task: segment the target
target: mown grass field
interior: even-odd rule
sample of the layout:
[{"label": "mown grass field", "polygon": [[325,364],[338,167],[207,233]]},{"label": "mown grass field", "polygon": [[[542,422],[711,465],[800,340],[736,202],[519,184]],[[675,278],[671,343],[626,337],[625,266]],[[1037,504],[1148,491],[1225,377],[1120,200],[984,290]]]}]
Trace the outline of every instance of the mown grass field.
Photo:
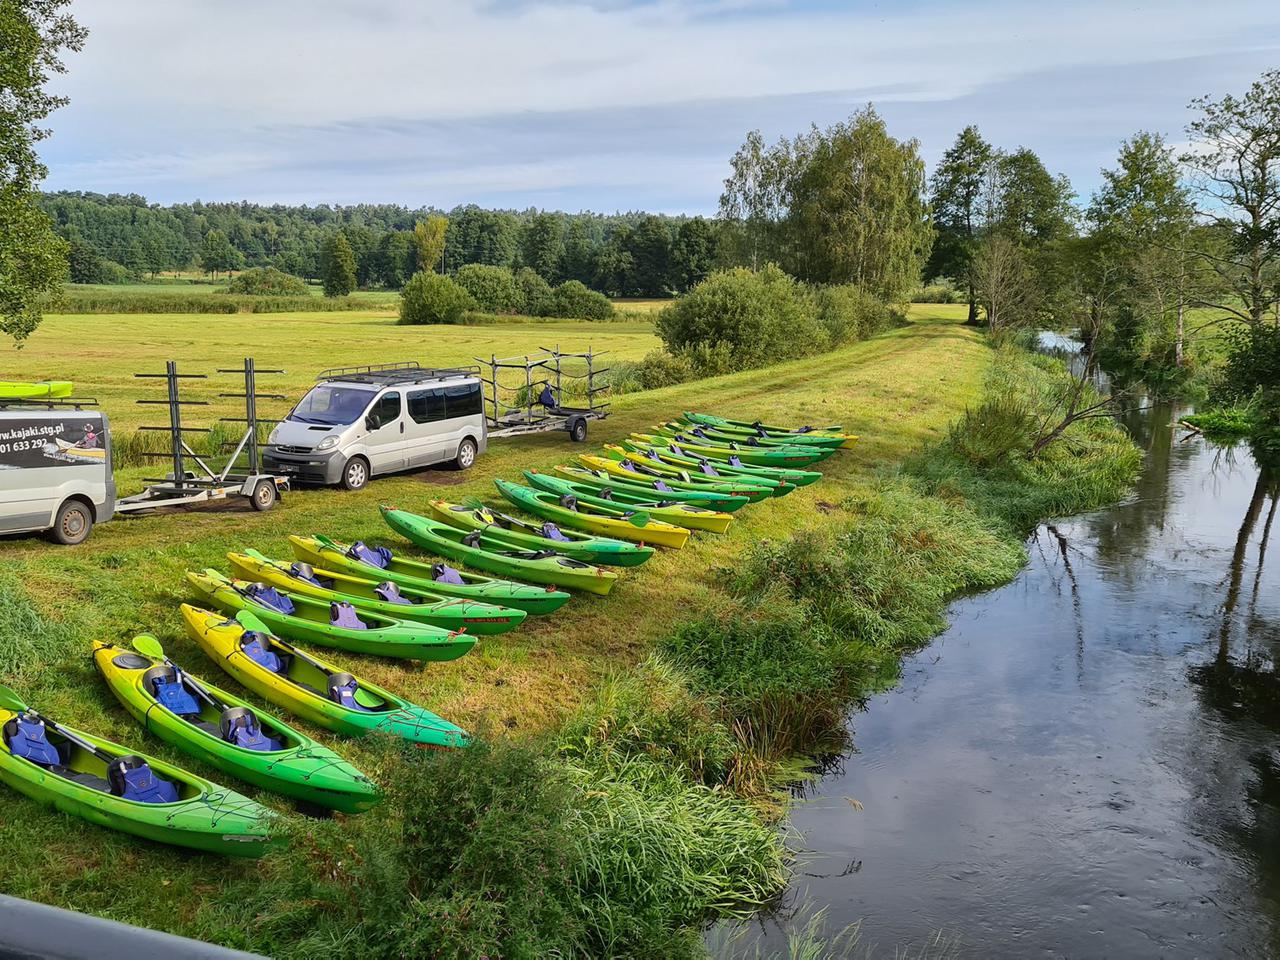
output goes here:
[{"label": "mown grass field", "polygon": [[[578,596],[558,614],[482,643],[460,662],[427,666],[334,653],[331,658],[467,727],[527,735],[556,725],[611,673],[636,662],[677,623],[729,606],[726,577],[747,546],[811,523],[876,471],[894,466],[944,430],[979,393],[992,353],[978,333],[955,323],[964,308],[923,306],[913,309],[915,323],[820,357],[620,398],[607,422],[594,425],[588,449],[693,407],[784,422],[842,423],[863,439],[824,466],[825,480],[788,496],[748,508],[726,536],[701,535],[683,551],[663,553],[640,569],[628,571],[610,598]],[[496,442],[466,475],[439,469],[379,480],[359,494],[314,489],[291,494],[270,514],[230,510],[172,513],[110,522],[78,549],[58,548],[36,538],[0,540],[0,677],[51,715],[199,770],[199,766],[142,733],[110,695],[88,660],[89,641],[98,637],[123,642],[140,631],[156,633],[178,664],[236,690],[181,632],[176,607],[191,597],[182,575],[188,569],[224,565],[225,551],[252,546],[277,557],[286,555],[288,533],[324,532],[337,538],[381,541],[413,553],[384,528],[375,509],[380,502],[421,511],[429,498],[493,497],[493,477],[518,478],[523,468],[548,468],[578,452],[560,433]],[[322,314],[260,317],[50,317],[21,354],[6,353],[1,376],[13,376],[15,358],[24,376],[73,376],[101,399],[116,420],[136,424],[134,369],[155,368],[170,355],[207,370],[251,353],[263,364],[290,368],[283,392],[298,392],[320,366],[406,357],[449,364],[492,350],[510,354],[542,344],[584,342],[636,358],[657,344],[647,327],[574,323],[424,329],[394,327],[387,317]],[[185,854],[115,835],[6,794],[0,841],[9,852],[0,891],[196,936],[206,932],[201,908],[217,899],[234,875],[265,868]],[[320,731],[309,730],[378,777],[378,754]],[[255,794],[266,803],[289,809],[269,795]]]}]

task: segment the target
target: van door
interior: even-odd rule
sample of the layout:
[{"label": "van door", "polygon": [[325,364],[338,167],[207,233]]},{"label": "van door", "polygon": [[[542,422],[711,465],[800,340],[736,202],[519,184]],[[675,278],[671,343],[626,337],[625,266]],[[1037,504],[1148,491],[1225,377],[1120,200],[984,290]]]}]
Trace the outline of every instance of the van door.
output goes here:
[{"label": "van door", "polygon": [[372,404],[366,415],[377,417],[380,425],[365,436],[363,442],[368,454],[372,473],[379,474],[402,469],[405,465],[406,430],[402,407],[402,399],[399,391],[392,390],[384,393]]},{"label": "van door", "polygon": [[446,421],[441,426],[447,431],[444,458],[450,460],[456,457],[460,443],[467,436],[473,436],[479,442],[482,436],[483,424],[483,397],[481,391],[481,385],[477,382],[450,385],[444,388]]},{"label": "van door", "polygon": [[444,389],[439,388],[422,388],[408,391],[405,453],[408,466],[421,466],[439,462],[445,459],[448,453],[448,434],[443,430],[446,413]]}]

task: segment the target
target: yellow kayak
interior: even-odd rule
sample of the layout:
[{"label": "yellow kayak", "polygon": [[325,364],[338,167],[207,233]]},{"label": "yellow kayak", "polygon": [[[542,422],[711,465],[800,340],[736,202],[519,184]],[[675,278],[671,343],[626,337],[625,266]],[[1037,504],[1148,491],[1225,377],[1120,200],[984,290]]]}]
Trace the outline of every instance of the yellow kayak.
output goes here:
[{"label": "yellow kayak", "polygon": [[71,396],[73,386],[72,382],[59,381],[25,382],[0,380],[0,398],[9,399],[26,399],[37,400],[65,398]]}]

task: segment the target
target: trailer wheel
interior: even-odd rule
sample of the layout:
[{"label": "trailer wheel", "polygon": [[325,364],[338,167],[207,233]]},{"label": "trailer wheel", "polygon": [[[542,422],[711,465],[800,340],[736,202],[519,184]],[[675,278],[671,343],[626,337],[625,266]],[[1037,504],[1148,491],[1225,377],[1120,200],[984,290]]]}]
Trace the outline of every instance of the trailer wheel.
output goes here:
[{"label": "trailer wheel", "polygon": [[579,417],[572,420],[568,426],[568,432],[571,441],[578,443],[585,442],[588,432],[586,419]]},{"label": "trailer wheel", "polygon": [[354,491],[362,489],[367,483],[369,479],[369,464],[362,456],[355,456],[348,460],[344,468],[341,482],[343,487],[348,490]]},{"label": "trailer wheel", "polygon": [[50,535],[55,542],[65,545],[75,545],[81,543],[88,538],[93,526],[92,510],[83,500],[69,499],[60,506],[55,516]]},{"label": "trailer wheel", "polygon": [[264,512],[273,508],[278,499],[278,491],[273,480],[262,480],[255,486],[251,498],[251,505],[255,511]]}]

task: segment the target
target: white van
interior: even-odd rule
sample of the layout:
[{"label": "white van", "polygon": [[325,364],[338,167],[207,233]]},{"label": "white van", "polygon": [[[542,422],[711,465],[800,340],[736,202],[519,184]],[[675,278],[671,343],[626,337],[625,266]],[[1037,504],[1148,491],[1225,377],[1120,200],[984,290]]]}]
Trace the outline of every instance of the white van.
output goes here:
[{"label": "white van", "polygon": [[349,490],[361,489],[374,476],[449,462],[459,469],[468,469],[486,449],[488,436],[481,382],[475,369],[428,369],[411,362],[324,370],[317,383],[272,432],[263,456],[264,470],[301,482],[341,485]]},{"label": "white van", "polygon": [[0,401],[0,534],[47,531],[54,540],[63,544],[78,544],[88,537],[95,522],[108,520],[116,510],[116,490],[112,470],[112,455],[107,418],[102,412],[86,410],[72,402]]}]

